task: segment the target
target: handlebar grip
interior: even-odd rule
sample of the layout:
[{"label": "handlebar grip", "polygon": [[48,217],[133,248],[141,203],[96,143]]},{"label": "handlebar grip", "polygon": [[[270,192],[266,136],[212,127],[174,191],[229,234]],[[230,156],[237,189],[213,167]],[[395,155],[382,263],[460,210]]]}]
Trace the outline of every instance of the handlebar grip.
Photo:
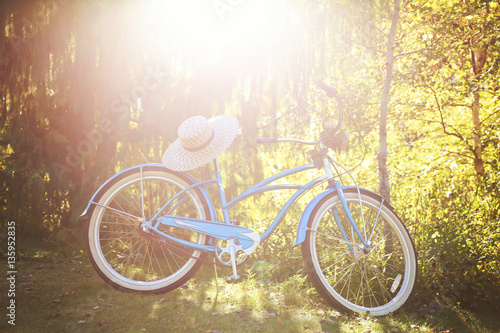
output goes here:
[{"label": "handlebar grip", "polygon": [[267,138],[258,138],[257,137],[256,142],[261,144],[272,143],[276,143],[278,142],[278,138],[269,137]]},{"label": "handlebar grip", "polygon": [[328,85],[321,80],[317,80],[319,81],[316,81],[316,85],[320,88],[326,93],[328,97],[332,97],[337,99],[339,96],[338,91],[333,87],[328,86]]}]

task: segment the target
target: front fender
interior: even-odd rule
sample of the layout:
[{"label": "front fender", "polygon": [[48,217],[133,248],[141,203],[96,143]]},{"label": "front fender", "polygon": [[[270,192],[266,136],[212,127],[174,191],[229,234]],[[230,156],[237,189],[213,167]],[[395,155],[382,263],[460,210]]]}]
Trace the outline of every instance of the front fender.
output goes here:
[{"label": "front fender", "polygon": [[[301,217],[297,228],[296,243],[292,246],[296,246],[305,241],[307,229],[308,222],[314,209],[321,199],[322,199],[326,196],[337,191],[335,188],[330,188],[317,196],[308,204]],[[366,194],[373,197],[379,198],[379,195],[369,190],[352,186],[341,186],[340,189],[345,192],[358,192]],[[387,205],[391,210],[392,208],[386,200],[383,205]]]},{"label": "front fender", "polygon": [[331,188],[316,196],[306,207],[306,208],[302,214],[297,228],[296,241],[294,247],[305,241],[306,234],[307,230],[307,225],[310,217],[315,207],[318,203],[323,198],[331,193],[336,192],[335,188]]},{"label": "front fender", "polygon": [[[97,202],[106,191],[111,187],[114,182],[127,175],[134,172],[142,167],[152,168],[156,168],[170,172],[179,174],[195,184],[197,180],[189,174],[185,172],[178,172],[172,171],[166,168],[163,164],[153,163],[148,163],[134,166],[126,169],[114,175],[104,182],[94,194],[90,200],[84,211],[80,216],[80,219],[84,220],[89,218],[93,211],[96,206],[91,203]],[[206,192],[204,188],[200,185],[199,189],[206,201],[210,212],[210,218],[213,219],[216,217],[214,206],[209,196]]]}]

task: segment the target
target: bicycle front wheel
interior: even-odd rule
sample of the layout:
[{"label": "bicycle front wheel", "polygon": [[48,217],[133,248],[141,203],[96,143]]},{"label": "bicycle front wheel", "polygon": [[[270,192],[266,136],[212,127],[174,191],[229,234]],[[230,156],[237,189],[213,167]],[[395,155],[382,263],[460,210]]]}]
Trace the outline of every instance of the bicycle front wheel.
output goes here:
[{"label": "bicycle front wheel", "polygon": [[370,247],[364,247],[354,229],[349,222],[338,195],[334,193],[325,196],[315,207],[308,222],[308,229],[305,242],[301,244],[306,270],[312,283],[324,300],[340,311],[345,312],[369,313],[376,316],[389,314],[401,308],[408,300],[412,294],[416,284],[417,264],[415,249],[408,232],[401,221],[388,205],[384,204],[381,197],[373,193],[363,190],[358,194],[357,190],[345,190],[344,195],[351,214],[363,237],[368,243]]},{"label": "bicycle front wheel", "polygon": [[[91,261],[98,274],[109,284],[116,288],[147,293],[155,292],[160,293],[174,289],[186,282],[200,267],[203,253],[180,247],[157,236],[144,231],[141,226],[143,219],[149,220],[178,192],[192,184],[191,180],[184,175],[161,167],[146,166],[141,169],[134,169],[115,180],[97,201],[96,205],[89,219],[87,231],[87,246]],[[205,198],[198,189],[194,188],[182,195],[165,209],[162,214],[204,219],[210,219],[210,213]],[[199,244],[207,244],[208,236],[180,228],[160,226],[160,231],[180,239]]]}]

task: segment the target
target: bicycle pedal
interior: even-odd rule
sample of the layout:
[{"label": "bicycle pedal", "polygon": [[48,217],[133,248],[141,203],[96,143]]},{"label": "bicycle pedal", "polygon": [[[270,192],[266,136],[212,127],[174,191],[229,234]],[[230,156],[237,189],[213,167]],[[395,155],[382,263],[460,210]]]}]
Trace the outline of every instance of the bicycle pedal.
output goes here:
[{"label": "bicycle pedal", "polygon": [[226,283],[233,284],[238,283],[242,281],[242,279],[240,275],[233,275],[226,277]]}]

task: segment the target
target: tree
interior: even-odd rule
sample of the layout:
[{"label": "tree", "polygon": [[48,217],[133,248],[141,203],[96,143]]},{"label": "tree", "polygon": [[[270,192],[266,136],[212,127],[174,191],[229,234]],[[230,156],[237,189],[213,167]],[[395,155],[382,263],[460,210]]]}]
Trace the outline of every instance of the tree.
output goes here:
[{"label": "tree", "polygon": [[380,146],[379,157],[379,172],[380,192],[381,196],[390,201],[390,193],[389,174],[387,168],[387,113],[389,102],[389,98],[393,74],[393,67],[395,59],[394,52],[396,33],[399,18],[400,4],[400,0],[395,0],[390,29],[388,36],[386,52],[386,74],[381,97],[379,139]]},{"label": "tree", "polygon": [[[414,74],[408,77],[415,86],[425,87],[436,111],[442,132],[456,140],[457,153],[462,154],[463,148],[467,151],[464,155],[471,161],[475,174],[480,178],[488,172],[485,163],[485,149],[489,150],[486,158],[490,160],[492,145],[497,141],[491,134],[497,118],[495,111],[496,101],[494,97],[497,93],[498,85],[495,80],[498,74],[497,58],[499,53],[497,20],[499,15],[497,1],[454,1],[446,3],[435,0],[415,9],[420,19],[415,23],[420,26],[419,32],[414,35],[422,42],[412,39],[412,43],[427,51],[419,55],[413,54],[416,61],[413,62]],[[468,121],[463,116],[458,117],[466,107],[469,111]]]}]

